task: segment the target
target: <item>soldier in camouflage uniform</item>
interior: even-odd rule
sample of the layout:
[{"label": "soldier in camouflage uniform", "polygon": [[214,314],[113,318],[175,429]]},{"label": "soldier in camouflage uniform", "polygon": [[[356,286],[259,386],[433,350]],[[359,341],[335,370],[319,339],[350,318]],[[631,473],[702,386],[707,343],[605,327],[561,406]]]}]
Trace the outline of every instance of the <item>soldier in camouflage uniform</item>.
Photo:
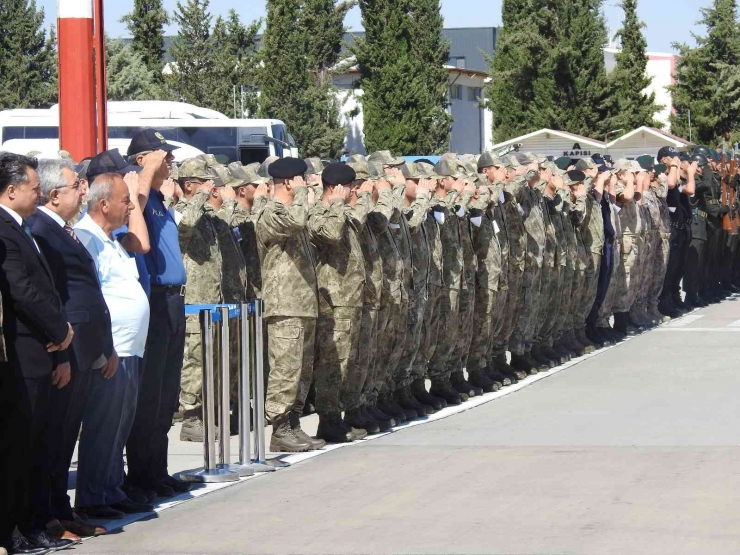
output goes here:
[{"label": "soldier in camouflage uniform", "polygon": [[356,176],[355,171],[345,164],[330,164],[322,172],[323,193],[310,209],[308,224],[309,237],[315,251],[316,271],[319,295],[314,371],[316,387],[316,409],[320,419],[317,438],[334,443],[345,443],[365,438],[368,432],[342,420],[341,395],[349,380],[349,373],[354,372],[358,353],[365,280],[365,266],[359,237],[371,205],[370,191],[362,190],[357,201],[351,208],[352,219],[346,203],[353,193],[351,186]]},{"label": "soldier in camouflage uniform", "polygon": [[270,450],[275,451],[299,452],[314,449],[311,440],[300,427],[300,419],[311,379],[314,359],[314,346],[318,308],[316,267],[307,232],[308,213],[307,196],[308,192],[302,177],[307,168],[304,161],[287,158],[274,161],[267,169],[274,182],[274,194],[262,211],[256,225],[257,241],[262,270],[262,295],[265,302],[265,319],[267,327],[267,359],[269,371],[266,399],[266,413],[273,426]]},{"label": "soldier in camouflage uniform", "polygon": [[659,304],[667,271],[670,254],[671,219],[667,200],[668,188],[667,177],[664,166],[656,165],[654,175],[649,188],[649,193],[653,199],[651,205],[651,216],[653,223],[658,222],[657,233],[659,239],[653,259],[652,275],[653,279],[648,296],[648,313],[652,319],[658,322],[665,322],[670,321],[670,317],[662,314],[658,309]]}]

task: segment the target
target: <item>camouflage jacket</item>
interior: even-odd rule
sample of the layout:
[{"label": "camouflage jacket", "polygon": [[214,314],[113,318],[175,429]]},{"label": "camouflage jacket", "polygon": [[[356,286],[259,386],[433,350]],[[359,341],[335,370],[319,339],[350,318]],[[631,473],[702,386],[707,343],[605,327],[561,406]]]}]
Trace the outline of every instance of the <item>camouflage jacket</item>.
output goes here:
[{"label": "camouflage jacket", "polygon": [[[639,235],[643,230],[643,222],[639,212],[639,207],[637,202],[634,198],[625,202],[617,202],[619,208],[618,217],[621,227],[622,235]],[[623,184],[619,183],[616,188],[617,197],[624,191],[625,187]]]},{"label": "camouflage jacket", "polygon": [[255,198],[251,211],[236,203],[231,221],[231,225],[236,227],[238,231],[237,240],[246,265],[247,279],[246,297],[249,301],[260,297],[262,284],[262,273],[257,245],[256,228],[256,223],[262,210],[268,201],[266,196]]},{"label": "camouflage jacket", "polygon": [[586,196],[585,203],[585,207],[584,220],[581,226],[584,244],[591,253],[601,254],[605,240],[604,223],[600,200],[597,200],[593,192],[589,191]]},{"label": "camouflage jacket", "polygon": [[563,201],[560,215],[565,238],[566,251],[565,252],[567,267],[574,271],[578,268],[578,241],[576,235],[576,228],[571,213],[573,206],[570,195],[570,190],[565,188],[558,191],[558,195]]},{"label": "camouflage jacket", "polygon": [[394,202],[392,214],[388,220],[385,230],[376,234],[378,249],[382,263],[383,277],[383,284],[381,298],[381,304],[386,305],[392,303],[398,304],[402,303],[405,296],[403,284],[404,276],[404,261],[393,234],[390,225],[399,225],[400,212]]},{"label": "camouflage jacket", "polygon": [[[442,270],[442,278],[444,287],[448,289],[459,290],[463,287],[463,275],[465,264],[463,248],[463,234],[467,224],[467,215],[464,211],[470,197],[470,193],[464,193],[458,204],[456,191],[450,191],[445,198],[445,202],[448,211],[445,223],[441,228],[442,252],[443,261]],[[459,216],[458,212],[463,212],[463,216]]]},{"label": "camouflage jacket", "polygon": [[276,199],[269,200],[259,216],[256,227],[258,248],[262,270],[262,295],[265,302],[265,316],[301,317],[314,318],[318,316],[317,284],[316,267],[307,232],[308,211],[307,190],[304,186],[296,189],[294,201],[290,206]]},{"label": "camouflage jacket", "polygon": [[553,268],[557,263],[557,251],[558,247],[557,238],[553,217],[550,212],[549,199],[545,198],[544,187],[544,183],[539,189],[541,211],[543,215],[543,219],[545,234],[545,246],[543,260],[543,267]]},{"label": "camouflage jacket", "polygon": [[182,216],[178,226],[179,242],[188,281],[185,299],[186,304],[220,304],[223,300],[222,292],[223,262],[219,242],[219,233],[217,228],[214,208],[208,203],[209,193],[202,191],[195,194],[190,200],[180,199],[174,209]]},{"label": "camouflage jacket", "polygon": [[441,226],[433,216],[433,208],[440,210],[445,214],[445,222],[449,212],[443,199],[434,195],[430,200],[429,209],[426,220],[422,224],[426,233],[426,237],[428,242],[430,255],[429,262],[429,272],[428,283],[437,287],[443,287],[443,251],[441,233]]},{"label": "camouflage jacket", "polygon": [[400,219],[398,228],[392,227],[392,231],[404,259],[404,269],[405,277],[404,282],[409,291],[421,291],[427,287],[429,275],[429,248],[423,227],[431,196],[427,193],[421,193],[413,203],[402,211],[404,217]]},{"label": "camouflage jacket", "polygon": [[539,191],[522,178],[518,178],[510,183],[510,190],[515,197],[519,206],[524,228],[526,232],[526,253],[528,262],[541,266],[543,262],[545,245],[546,241],[544,219]]},{"label": "camouflage jacket", "polygon": [[246,213],[234,199],[225,199],[221,208],[215,214],[219,245],[223,262],[223,272],[222,287],[223,303],[236,304],[246,301],[247,285],[247,274],[246,263],[240,245],[242,239],[241,232],[238,227],[239,222],[246,219]]},{"label": "camouflage jacket", "polygon": [[363,299],[364,305],[380,308],[381,296],[384,285],[383,265],[378,247],[377,234],[386,232],[393,210],[392,192],[388,190],[380,190],[377,202],[367,215],[367,222],[361,229],[360,240],[365,266],[366,275]]},{"label": "camouflage jacket", "polygon": [[555,235],[555,259],[554,264],[560,266],[566,266],[567,262],[567,251],[568,245],[563,224],[562,214],[563,200],[557,192],[553,195],[548,195],[544,192],[543,195],[551,224]]},{"label": "camouflage jacket", "polygon": [[475,286],[479,288],[494,291],[498,291],[501,274],[501,260],[502,256],[501,249],[494,226],[493,206],[487,206],[482,202],[479,204],[475,203],[471,204],[471,208],[481,209],[483,212],[480,226],[471,225],[472,229],[472,244],[477,261],[475,280]]},{"label": "camouflage jacket", "polygon": [[527,245],[528,239],[527,234],[522,217],[525,211],[519,206],[516,195],[522,185],[526,185],[523,179],[519,177],[510,183],[505,185],[503,209],[509,246],[509,263],[511,268],[517,268],[520,272],[524,272],[524,267],[527,254]]},{"label": "camouflage jacket", "polygon": [[653,222],[658,222],[658,228],[661,233],[670,233],[671,227],[670,211],[667,202],[667,184],[662,182],[659,186],[651,185],[650,188],[650,192],[654,199],[657,210],[655,214],[653,214]]},{"label": "camouflage jacket", "polygon": [[332,200],[328,205],[319,200],[310,209],[308,224],[309,235],[316,254],[316,273],[318,282],[319,304],[318,309],[320,315],[332,315],[334,307],[347,307],[362,308],[366,276],[365,265],[360,239],[361,230],[364,225],[370,205],[370,193],[362,193],[355,207],[346,206],[342,200]]},{"label": "camouflage jacket", "polygon": [[508,289],[508,274],[510,249],[504,208],[505,196],[503,189],[505,184],[501,181],[497,181],[489,185],[490,194],[492,203],[490,210],[492,223],[501,251],[501,273],[502,279],[499,280],[499,290]]}]

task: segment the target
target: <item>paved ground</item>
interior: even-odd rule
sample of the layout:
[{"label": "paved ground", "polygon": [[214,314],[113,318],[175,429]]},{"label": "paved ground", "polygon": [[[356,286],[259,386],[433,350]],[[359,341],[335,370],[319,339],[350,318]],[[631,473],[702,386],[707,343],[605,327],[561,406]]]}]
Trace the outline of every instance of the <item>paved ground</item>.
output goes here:
[{"label": "paved ground", "polygon": [[74,551],[99,554],[370,553],[623,554],[740,553],[740,530],[736,524],[740,508],[740,418],[737,399],[740,383],[735,345],[740,339],[740,302],[729,301],[639,337],[513,394],[452,417],[391,434],[378,440],[329,453],[268,476],[231,487],[160,513],[156,518],[127,526],[122,532],[85,542]]}]

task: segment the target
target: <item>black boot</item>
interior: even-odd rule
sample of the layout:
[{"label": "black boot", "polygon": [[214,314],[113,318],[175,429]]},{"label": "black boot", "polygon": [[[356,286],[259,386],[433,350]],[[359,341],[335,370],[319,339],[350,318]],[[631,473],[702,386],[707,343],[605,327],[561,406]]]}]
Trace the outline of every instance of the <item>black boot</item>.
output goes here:
[{"label": "black boot", "polygon": [[385,413],[378,408],[373,404],[369,404],[364,407],[367,413],[378,422],[378,424],[380,427],[381,431],[387,431],[396,426],[398,421],[392,416]]},{"label": "black boot", "polygon": [[511,365],[514,369],[518,371],[523,372],[528,375],[534,371],[534,373],[537,373],[536,369],[533,368],[530,360],[524,355],[517,355],[512,352],[511,361]]},{"label": "black boot", "polygon": [[466,379],[462,371],[452,372],[450,379],[450,383],[452,384],[453,388],[460,392],[462,398],[463,393],[468,393],[468,397],[472,397],[482,395],[483,390],[474,386],[468,381]]},{"label": "black boot", "polygon": [[374,434],[380,432],[380,426],[374,419],[370,419],[360,408],[346,411],[344,418],[345,423],[355,429],[362,429],[366,430],[367,434]]},{"label": "black boot", "polygon": [[460,405],[462,401],[460,394],[453,388],[449,380],[445,378],[440,378],[432,380],[430,392],[433,396],[443,398],[448,405]]},{"label": "black boot", "polygon": [[502,387],[509,386],[518,382],[515,373],[513,372],[509,375],[499,372],[493,362],[489,362],[489,365],[483,371],[491,381],[501,389]]},{"label": "black boot", "polygon": [[345,425],[340,413],[334,413],[326,415],[319,415],[320,419],[316,437],[324,440],[329,443],[347,443],[355,441],[355,435],[351,433],[351,428],[347,425]]},{"label": "black boot", "polygon": [[494,368],[500,373],[506,376],[511,375],[515,376],[517,380],[521,380],[525,379],[528,375],[528,371],[519,370],[515,368],[511,365],[507,363],[505,354],[494,356]]},{"label": "black boot", "polygon": [[378,400],[378,408],[383,412],[390,415],[396,420],[397,424],[412,420],[418,416],[415,411],[411,414],[394,402],[390,395],[381,395]]},{"label": "black boot", "polygon": [[530,356],[532,360],[539,364],[537,367],[539,371],[547,371],[553,368],[557,365],[555,361],[550,359],[543,354],[539,346],[535,345],[530,351]]},{"label": "black boot", "polygon": [[498,390],[500,387],[495,386],[494,381],[490,380],[486,374],[481,370],[475,370],[473,371],[469,371],[469,382],[475,387],[479,387],[482,391],[486,393],[490,393]]},{"label": "black boot", "polygon": [[436,411],[441,410],[447,406],[446,400],[433,395],[426,390],[426,384],[424,379],[416,379],[411,386],[411,394],[421,403],[432,407]]},{"label": "black boot", "polygon": [[540,350],[544,356],[551,360],[555,361],[557,366],[565,364],[567,361],[567,357],[563,356],[564,355],[558,353],[553,347],[541,347]]},{"label": "black boot", "polygon": [[435,413],[433,407],[422,404],[411,394],[409,387],[399,387],[394,394],[394,399],[396,403],[405,409],[407,408],[413,410],[421,417]]}]

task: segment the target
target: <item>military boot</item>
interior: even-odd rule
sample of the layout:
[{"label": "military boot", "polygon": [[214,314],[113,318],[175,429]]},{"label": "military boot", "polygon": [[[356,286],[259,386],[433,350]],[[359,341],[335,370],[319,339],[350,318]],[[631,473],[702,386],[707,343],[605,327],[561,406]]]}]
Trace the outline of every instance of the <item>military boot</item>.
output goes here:
[{"label": "military boot", "polygon": [[469,392],[467,396],[472,397],[482,395],[483,391],[479,388],[472,385],[466,378],[462,370],[451,373],[450,382],[454,388],[462,394]]},{"label": "military boot", "polygon": [[554,348],[555,347],[548,346],[539,348],[543,355],[544,355],[551,360],[555,361],[557,366],[564,365],[568,361],[567,357],[562,354],[557,352]]},{"label": "military boot", "polygon": [[469,381],[474,387],[479,387],[482,391],[486,393],[490,393],[498,390],[500,387],[495,386],[494,381],[490,380],[483,370],[474,370],[468,372],[469,376],[468,375]]},{"label": "military boot", "polygon": [[584,328],[579,328],[573,331],[576,338],[579,342],[585,346],[586,353],[590,347],[592,352],[596,351],[596,349],[601,348],[594,343],[586,336]]},{"label": "military boot", "polygon": [[437,379],[433,379],[430,391],[431,395],[444,399],[448,405],[460,405],[463,401],[458,391],[453,388],[448,378],[439,378]]},{"label": "military boot", "polygon": [[497,355],[493,360],[494,367],[497,371],[505,376],[513,375],[518,380],[522,380],[526,378],[528,374],[528,371],[520,370],[515,368],[507,362],[505,354]]},{"label": "military boot", "polygon": [[432,414],[436,412],[433,407],[420,403],[411,393],[409,387],[399,387],[394,394],[394,401],[403,408],[408,408],[415,411],[420,417]]},{"label": "military boot", "polygon": [[329,443],[347,443],[355,441],[355,436],[350,433],[351,427],[345,426],[340,413],[333,413],[325,415],[319,415],[319,424],[316,437],[324,440]]},{"label": "military boot", "polygon": [[510,375],[506,375],[498,371],[493,363],[489,361],[489,364],[483,371],[486,375],[494,384],[494,386],[500,389],[518,382],[518,381],[514,373]]},{"label": "military boot", "polygon": [[326,444],[325,440],[311,438],[306,432],[301,429],[300,418],[298,414],[291,411],[289,421],[294,434],[298,439],[311,445],[311,450],[316,450],[324,448]]},{"label": "military boot", "polygon": [[380,432],[380,426],[374,419],[372,420],[368,419],[364,413],[359,408],[356,409],[345,411],[344,422],[355,429],[362,429],[366,430],[367,434],[374,434]]},{"label": "military boot", "polygon": [[530,351],[530,355],[533,360],[540,364],[537,367],[539,371],[547,371],[550,369],[555,368],[556,364],[555,360],[552,360],[544,355],[538,345],[534,345]]},{"label": "military boot", "polygon": [[433,395],[426,390],[426,384],[424,379],[416,379],[411,385],[411,394],[421,403],[425,405],[430,406],[436,411],[441,410],[447,406],[446,401],[442,398]]},{"label": "military boot", "polygon": [[511,366],[516,370],[525,374],[527,377],[534,369],[530,360],[529,361],[525,355],[517,355],[512,352],[511,359]]},{"label": "military boot", "polygon": [[290,413],[286,413],[273,420],[273,431],[270,444],[270,452],[306,452],[312,450],[312,444],[299,438],[295,433],[290,423]]},{"label": "military boot", "polygon": [[576,354],[565,346],[561,338],[553,342],[553,350],[564,358],[566,362],[570,361]]},{"label": "military boot", "polygon": [[359,409],[365,419],[371,427],[374,427],[373,424],[378,427],[380,433],[387,432],[395,425],[395,421],[389,418],[388,420],[381,420],[375,417],[370,406],[364,405]]},{"label": "military boot", "polygon": [[396,426],[398,421],[394,417],[383,412],[374,405],[376,404],[369,404],[364,407],[369,415],[377,421],[380,427],[381,431],[387,431]]},{"label": "military boot", "polygon": [[409,416],[409,413],[395,403],[389,395],[380,395],[378,399],[378,403],[377,405],[380,410],[394,418],[399,425],[409,420],[415,419],[417,415],[414,410],[413,416]]},{"label": "military boot", "polygon": [[[204,439],[204,423],[200,414],[191,414],[185,413],[180,435],[180,441],[203,443]],[[215,437],[214,439],[218,440],[220,436],[219,428],[214,425]]]},{"label": "military boot", "polygon": [[682,314],[679,310],[673,303],[671,297],[663,297],[658,304],[657,310],[665,317],[672,319],[679,318]]},{"label": "military boot", "polygon": [[563,344],[578,357],[583,357],[586,353],[584,345],[577,341],[571,329],[563,333]]},{"label": "military boot", "polygon": [[658,325],[670,322],[672,317],[662,314],[660,311],[657,304],[651,304],[648,309],[648,314]]},{"label": "military boot", "polygon": [[346,422],[342,419],[340,413],[339,418],[339,425],[344,429],[348,436],[352,438],[351,441],[356,441],[361,440],[366,438],[368,434],[367,430],[363,428],[356,428],[352,426]]}]

